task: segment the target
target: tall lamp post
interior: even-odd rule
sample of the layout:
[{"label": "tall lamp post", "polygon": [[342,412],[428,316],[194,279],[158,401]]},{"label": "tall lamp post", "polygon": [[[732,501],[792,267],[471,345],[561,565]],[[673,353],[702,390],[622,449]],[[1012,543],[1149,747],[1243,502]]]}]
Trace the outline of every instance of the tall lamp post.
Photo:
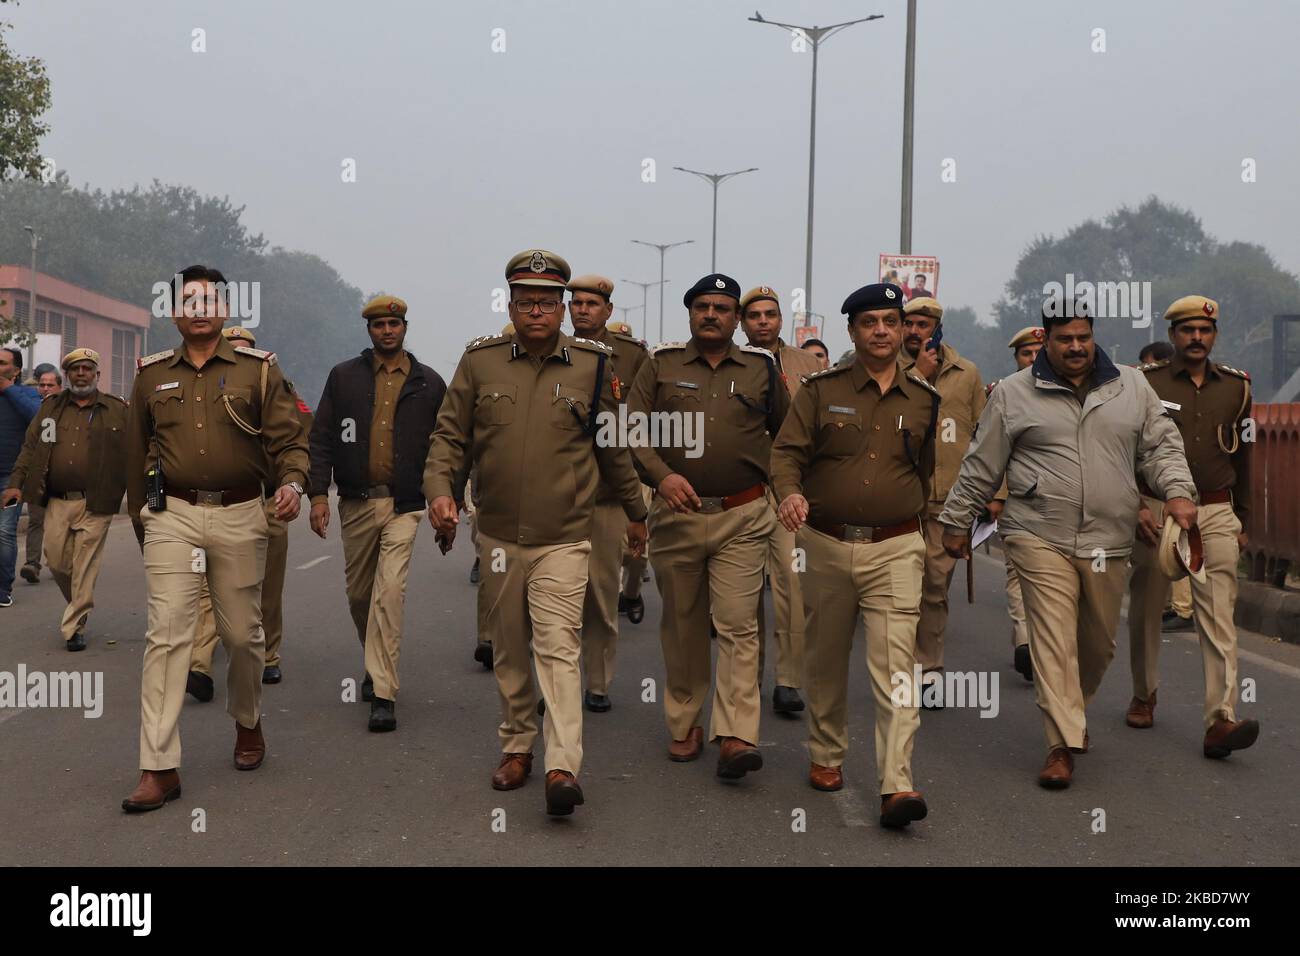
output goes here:
[{"label": "tall lamp post", "polygon": [[36,271],[37,257],[37,249],[41,238],[36,232],[33,226],[28,225],[23,228],[30,234],[31,244],[30,291],[29,298],[28,331],[33,335],[28,346],[26,364],[29,369],[34,368],[35,364],[34,348],[35,349],[37,277]]},{"label": "tall lamp post", "polygon": [[817,69],[819,45],[834,34],[855,24],[883,18],[883,15],[874,15],[825,27],[815,26],[802,26],[765,20],[757,11],[754,17],[747,18],[753,22],[774,25],[806,38],[811,45],[813,54],[812,69],[807,221],[805,299],[807,311],[812,311],[812,277],[815,152]]},{"label": "tall lamp post", "polygon": [[643,314],[643,330],[646,334],[644,337],[648,340],[648,311],[647,307],[648,297],[648,288],[654,286],[661,286],[666,283],[664,280],[648,282],[642,282],[625,278],[620,280],[630,284],[640,286],[643,291],[643,303],[641,307]]},{"label": "tall lamp post", "polygon": [[716,256],[718,196],[718,187],[724,180],[749,172],[757,171],[757,167],[723,173],[707,173],[674,165],[674,170],[692,174],[709,182],[712,186],[712,237],[711,272],[716,272]]},{"label": "tall lamp post", "polygon": [[660,262],[661,266],[659,283],[660,287],[659,302],[659,341],[663,341],[664,328],[663,317],[663,291],[662,286],[665,282],[664,273],[664,263],[666,251],[671,248],[693,243],[693,240],[687,240],[674,243],[662,244],[638,240],[630,240],[634,243],[643,245],[658,249],[660,253]]}]

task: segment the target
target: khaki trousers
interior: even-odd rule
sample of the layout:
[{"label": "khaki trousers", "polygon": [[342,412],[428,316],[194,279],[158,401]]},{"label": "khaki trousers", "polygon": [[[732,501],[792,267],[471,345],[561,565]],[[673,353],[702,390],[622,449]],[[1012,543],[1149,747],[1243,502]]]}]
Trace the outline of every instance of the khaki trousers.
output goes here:
[{"label": "khaki trousers", "polygon": [[89,512],[85,500],[71,501],[51,497],[44,513],[44,542],[46,562],[67,604],[60,625],[64,641],[69,640],[83,627],[94,605],[93,594],[99,572],[104,546],[112,520],[112,515],[99,515]]},{"label": "khaki trousers", "polygon": [[948,594],[957,560],[947,554],[942,544],[943,529],[938,519],[945,503],[932,501],[927,504],[924,526],[924,537],[926,549],[921,605],[916,641],[916,657],[923,671],[943,669],[944,661],[944,640],[949,611]]},{"label": "khaki trousers", "polygon": [[1008,554],[1004,552],[1004,560],[1007,576],[1006,590],[1009,616],[1013,624],[1012,636],[1014,648],[1029,644],[1029,635],[1021,586],[1017,571]]},{"label": "khaki trousers", "polygon": [[481,638],[491,642],[502,715],[499,731],[503,753],[531,753],[537,734],[536,691],[533,681],[534,666],[544,703],[545,771],[564,770],[578,776],[582,761],[582,726],[581,635],[591,541],[550,545],[526,546],[492,537],[480,531],[480,545],[483,555],[480,590],[485,604]]},{"label": "khaki trousers", "polygon": [[[288,524],[274,517],[276,509],[274,499],[267,499],[265,506],[268,530],[266,569],[261,592],[263,629],[265,641],[265,666],[280,666],[279,649],[283,635],[283,588],[287,566],[288,544]],[[211,677],[213,656],[217,642],[217,629],[206,579],[200,594],[200,630],[192,651],[190,670]]]},{"label": "khaki trousers", "polygon": [[[1238,588],[1237,567],[1239,555],[1237,536],[1242,529],[1230,503],[1201,506],[1197,513],[1204,551],[1205,583],[1188,578],[1194,612],[1193,617],[1200,644],[1204,679],[1204,722],[1207,729],[1219,718],[1233,721],[1237,690],[1237,632],[1233,617]],[[1171,582],[1156,567],[1153,549],[1140,541],[1134,549],[1134,567],[1130,585],[1129,634],[1134,696],[1147,701],[1158,686],[1157,669],[1161,638],[1161,617]],[[1163,523],[1163,503],[1154,499],[1143,498],[1159,524]]]},{"label": "khaki trousers", "polygon": [[594,510],[589,567],[582,619],[582,640],[586,690],[594,694],[606,695],[613,680],[618,632],[618,609],[620,558],[628,521],[620,504],[597,503]]},{"label": "khaki trousers", "polygon": [[339,499],[339,506],[345,562],[346,591],[352,618],[364,650],[365,670],[373,680],[375,697],[395,701],[399,685],[397,669],[400,652],[406,584],[415,538],[424,512],[420,510],[399,514],[395,513],[395,499],[391,498]]},{"label": "khaki trousers", "polygon": [[[623,577],[621,593],[627,598],[634,599],[640,596],[643,583],[642,579],[649,559],[649,542],[644,547],[639,558],[632,555],[629,541],[625,531],[622,542],[622,563]],[[652,489],[642,484],[643,501],[648,511],[654,493]]]},{"label": "khaki trousers", "polygon": [[759,742],[760,699],[759,694],[757,603],[762,591],[764,564],[775,516],[766,497],[723,512],[677,514],[657,495],[650,506],[649,529],[654,549],[650,558],[663,602],[660,634],[666,666],[665,717],[673,740],[684,740],[699,721],[711,684],[710,611],[717,630],[717,666],[709,738],[734,737],[755,745]]},{"label": "khaki trousers", "polygon": [[265,570],[268,531],[261,499],[227,506],[190,505],[186,500],[168,496],[166,511],[155,513],[145,507],[139,512],[144,528],[144,561],[148,591],[148,630],[142,670],[140,754],[142,770],[167,770],[181,765],[181,746],[178,725],[195,636],[199,625],[199,592],[206,573],[216,620],[229,660],[227,679],[227,711],[241,726],[251,729],[259,723],[265,645],[261,625],[261,584]]},{"label": "khaki trousers", "polygon": [[28,501],[27,505],[28,523],[25,545],[24,565],[33,567],[39,572],[44,540],[44,525],[47,509],[37,503]]},{"label": "khaki trousers", "polygon": [[1170,608],[1182,618],[1190,618],[1193,613],[1193,603],[1189,576],[1172,582],[1169,603]]},{"label": "khaki trousers", "polygon": [[1050,749],[1062,746],[1081,749],[1086,728],[1086,708],[1095,695],[1115,651],[1115,635],[1129,562],[1126,558],[1079,558],[1067,556],[1035,536],[1019,532],[1004,537],[1004,547],[1019,574],[1026,612],[1035,691]]},{"label": "khaki trousers", "polygon": [[[766,570],[771,582],[774,616],[773,637],[777,653],[775,676],[777,685],[798,688],[802,686],[804,671],[805,637],[804,630],[804,611],[800,579],[801,575],[793,570],[796,535],[788,531],[777,521],[767,543]],[[765,665],[766,629],[765,611],[761,589],[758,604],[759,663],[760,684]],[[777,505],[773,495],[769,504],[775,513]]]},{"label": "khaki trousers", "polygon": [[894,706],[894,674],[904,675],[911,685],[915,661],[915,644],[926,552],[925,540],[921,532],[896,536],[879,542],[843,542],[804,525],[796,536],[807,557],[807,573],[804,580],[807,696],[809,715],[809,750],[812,762],[831,767],[841,766],[848,749],[847,709],[848,677],[853,640],[859,614],[865,624],[867,661],[875,705],[875,750],[880,794],[912,791],[911,756],[920,718],[915,697],[905,706]]}]

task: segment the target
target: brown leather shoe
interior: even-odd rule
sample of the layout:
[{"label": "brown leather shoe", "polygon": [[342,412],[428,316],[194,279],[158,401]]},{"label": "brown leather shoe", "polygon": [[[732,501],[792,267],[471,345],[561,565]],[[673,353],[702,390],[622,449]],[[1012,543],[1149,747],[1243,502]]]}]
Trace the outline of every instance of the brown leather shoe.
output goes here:
[{"label": "brown leather shoe", "polygon": [[571,814],[575,806],[584,804],[584,795],[573,774],[563,770],[552,770],[546,773],[546,812],[550,815],[558,816]]},{"label": "brown leather shoe", "polygon": [[908,791],[882,795],[880,823],[883,827],[898,828],[905,827],[914,820],[920,820],[926,817],[928,809],[921,792]]},{"label": "brown leather shoe", "polygon": [[527,777],[531,774],[533,756],[531,752],[525,753],[504,753],[498,768],[492,776],[491,781],[493,789],[506,791],[516,789],[524,785]]},{"label": "brown leather shoe", "polygon": [[677,762],[688,762],[696,759],[701,755],[703,744],[703,729],[697,726],[691,728],[685,740],[679,741],[673,740],[668,748],[670,760]]},{"label": "brown leather shoe", "polygon": [[175,768],[161,771],[144,770],[138,785],[132,793],[122,801],[122,807],[125,812],[134,813],[152,811],[160,808],[166,803],[181,796],[180,776]]},{"label": "brown leather shoe", "polygon": [[1150,699],[1146,701],[1134,696],[1126,714],[1126,723],[1131,727],[1138,729],[1145,729],[1153,727],[1154,717],[1154,711],[1157,701],[1157,691],[1152,691]]},{"label": "brown leather shoe", "polygon": [[762,754],[756,746],[736,737],[722,737],[720,744],[720,752],[717,767],[717,776],[726,779],[739,779],[749,772],[759,770],[762,766]]},{"label": "brown leather shoe", "polygon": [[248,771],[257,769],[263,762],[265,755],[265,744],[259,719],[257,725],[250,730],[243,727],[236,722],[237,737],[234,753],[234,765],[237,770]]},{"label": "brown leather shoe", "polygon": [[1215,759],[1225,758],[1234,750],[1246,749],[1256,742],[1260,729],[1259,721],[1251,719],[1240,721],[1229,721],[1220,717],[1205,734],[1203,746],[1204,757]]},{"label": "brown leather shoe", "polygon": [[820,765],[813,762],[811,766],[809,776],[810,785],[816,790],[828,792],[841,791],[843,784],[842,769],[838,767],[829,767]]},{"label": "brown leather shoe", "polygon": [[1068,748],[1064,747],[1054,747],[1050,752],[1043,768],[1038,776],[1040,786],[1050,789],[1066,789],[1071,783],[1074,764],[1072,756]]}]

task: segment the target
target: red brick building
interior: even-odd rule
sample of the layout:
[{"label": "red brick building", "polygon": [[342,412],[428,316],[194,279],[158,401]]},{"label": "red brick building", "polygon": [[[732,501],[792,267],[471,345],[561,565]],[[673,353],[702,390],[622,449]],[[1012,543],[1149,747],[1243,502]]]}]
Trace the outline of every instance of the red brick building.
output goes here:
[{"label": "red brick building", "polygon": [[[142,355],[150,322],[148,310],[37,272],[36,285],[35,332],[62,335],[61,355],[79,347],[93,348],[101,355],[101,389],[120,396],[129,396],[134,380],[136,359]],[[31,272],[28,267],[17,265],[0,265],[0,315],[28,326],[31,313]]]}]

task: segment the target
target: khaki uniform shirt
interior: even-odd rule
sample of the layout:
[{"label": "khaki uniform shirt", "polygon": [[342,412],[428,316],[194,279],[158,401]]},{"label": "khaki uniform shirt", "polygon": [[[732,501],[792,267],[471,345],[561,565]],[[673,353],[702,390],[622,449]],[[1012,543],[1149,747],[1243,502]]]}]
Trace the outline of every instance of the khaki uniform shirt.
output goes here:
[{"label": "khaki uniform shirt", "polygon": [[[929,493],[931,502],[943,502],[956,479],[976,425],[987,402],[987,393],[976,365],[958,354],[950,345],[940,343],[940,364],[933,384],[941,397],[936,439],[934,474]],[[904,352],[901,356],[906,370],[915,371],[915,360]],[[952,435],[953,441],[943,441],[944,434]]]},{"label": "khaki uniform shirt", "polygon": [[1251,442],[1241,440],[1242,422],[1250,416],[1252,402],[1249,375],[1227,366],[1207,362],[1205,379],[1199,388],[1193,383],[1186,367],[1178,357],[1169,360],[1143,365],[1140,369],[1160,399],[1169,417],[1174,420],[1182,437],[1188,463],[1197,491],[1202,494],[1231,489],[1234,510],[1245,527],[1249,513],[1250,464]]},{"label": "khaki uniform shirt", "polygon": [[773,486],[779,502],[796,493],[808,499],[810,523],[891,526],[923,514],[934,464],[936,423],[940,404],[940,394],[921,377],[898,364],[894,382],[884,394],[860,360],[846,366],[836,366],[809,377],[795,399],[790,413],[772,448],[771,465]]},{"label": "khaki uniform shirt", "polygon": [[49,493],[62,493],[86,490],[89,471],[89,431],[93,415],[102,410],[98,399],[84,408],[71,399],[60,412],[55,422],[55,443],[50,455],[47,489]]},{"label": "khaki uniform shirt", "polygon": [[783,340],[778,339],[775,357],[784,382],[792,399],[799,389],[802,379],[821,370],[820,361],[809,351],[787,345]]},{"label": "khaki uniform shirt", "polygon": [[375,377],[375,394],[368,451],[369,459],[369,482],[373,485],[392,483],[393,475],[394,447],[394,423],[397,400],[411,370],[411,359],[404,351],[393,368],[389,370],[377,354],[372,358]]},{"label": "khaki uniform shirt", "polygon": [[615,374],[609,347],[559,333],[550,353],[534,359],[513,336],[486,336],[470,343],[455,372],[437,419],[424,476],[424,495],[429,499],[460,494],[466,457],[473,457],[478,528],[488,536],[530,546],[568,543],[590,538],[598,481],[602,477],[615,487],[628,519],[644,520],[645,510],[638,481],[627,449],[597,439],[595,412],[618,416],[610,379]]},{"label": "khaki uniform shirt", "polygon": [[[729,496],[768,481],[768,468],[772,441],[789,411],[790,395],[780,381],[773,357],[765,350],[733,343],[717,367],[713,369],[693,341],[657,346],[637,376],[628,405],[628,414],[661,412],[676,413],[700,442],[694,451],[676,440],[667,447],[633,447],[633,453],[644,473],[655,487],[674,472],[685,477],[699,497]],[[660,427],[661,444],[669,444],[668,428]]]},{"label": "khaki uniform shirt", "polygon": [[[600,336],[594,340],[613,348],[612,365],[613,373],[607,376],[611,394],[617,405],[626,405],[632,385],[640,368],[647,361],[648,353],[645,347],[639,340],[624,334],[607,330],[600,330]],[[616,504],[619,500],[618,489],[603,477],[599,485],[597,499],[599,504]]]},{"label": "khaki uniform shirt", "polygon": [[[287,387],[272,353],[233,344],[222,338],[213,357],[199,370],[190,363],[182,346],[140,359],[131,399],[127,431],[127,487],[130,515],[135,523],[146,499],[146,472],[161,457],[165,488],[174,493],[189,490],[239,490],[273,481],[277,487],[293,481],[306,483],[308,468],[308,439],[300,424],[296,399]],[[262,434],[252,436],[235,422],[235,416]],[[265,399],[261,390],[263,366],[267,370]],[[156,428],[156,444],[150,437]]]}]

